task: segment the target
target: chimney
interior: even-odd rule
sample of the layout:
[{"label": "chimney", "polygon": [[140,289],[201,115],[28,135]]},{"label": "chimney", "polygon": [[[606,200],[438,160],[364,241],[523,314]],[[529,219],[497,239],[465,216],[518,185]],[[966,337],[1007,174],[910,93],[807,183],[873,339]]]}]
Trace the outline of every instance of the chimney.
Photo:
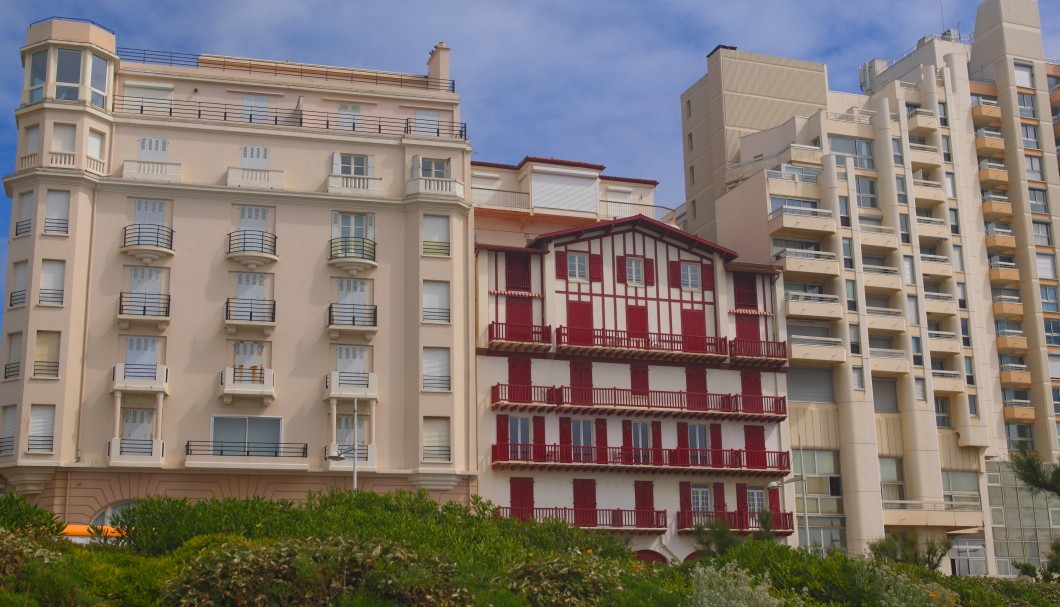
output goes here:
[{"label": "chimney", "polygon": [[450,80],[450,74],[449,57],[450,49],[444,41],[438,43],[431,52],[427,62],[428,70],[428,77],[433,80]]}]

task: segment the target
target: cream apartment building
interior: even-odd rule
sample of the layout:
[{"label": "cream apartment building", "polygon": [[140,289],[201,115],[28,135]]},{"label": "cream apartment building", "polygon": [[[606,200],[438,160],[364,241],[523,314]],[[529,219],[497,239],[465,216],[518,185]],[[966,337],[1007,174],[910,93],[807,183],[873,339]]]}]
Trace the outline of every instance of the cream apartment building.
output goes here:
[{"label": "cream apartment building", "polygon": [[738,247],[747,261],[776,264],[783,272],[784,294],[780,310],[791,345],[787,389],[794,473],[805,475],[807,484],[795,483],[797,513],[807,496],[810,533],[799,541],[864,551],[867,543],[894,529],[955,540],[949,566],[954,573],[1012,574],[1011,561],[1036,562],[1060,529],[1060,504],[1021,489],[1003,463],[1011,450],[1027,447],[1056,462],[1060,405],[1060,317],[1058,313],[1055,218],[1060,210],[1060,188],[1055,141],[1060,120],[1060,63],[1044,59],[1037,4],[1031,0],[988,0],[979,6],[973,36],[951,30],[919,40],[913,49],[893,61],[869,61],[860,71],[862,95],[829,90],[826,66],[793,59],[763,56],[719,45],[708,57],[706,74],[681,97],[687,202],[684,213],[688,231],[728,247]]},{"label": "cream apartment building", "polygon": [[430,52],[425,75],[120,48],[112,31],[90,22],[54,18],[31,25],[21,54],[25,81],[15,116],[18,130],[17,164],[3,183],[13,203],[5,321],[5,368],[0,390],[0,472],[8,489],[22,492],[74,522],[85,522],[144,495],[302,497],[308,491],[352,484],[368,489],[427,488],[438,499],[466,501],[475,489],[475,420],[467,414],[475,389],[470,310],[472,243],[468,179],[469,145],[449,67],[449,48],[441,42]]}]

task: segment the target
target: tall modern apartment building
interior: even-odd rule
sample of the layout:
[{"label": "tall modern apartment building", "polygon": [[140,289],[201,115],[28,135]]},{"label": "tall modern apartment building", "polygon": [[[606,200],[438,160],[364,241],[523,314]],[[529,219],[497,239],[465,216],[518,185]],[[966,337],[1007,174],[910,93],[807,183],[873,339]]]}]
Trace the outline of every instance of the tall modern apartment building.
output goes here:
[{"label": "tall modern apartment building", "polygon": [[861,95],[829,90],[825,65],[754,54],[719,45],[708,57],[706,74],[681,96],[688,231],[727,247],[738,247],[748,262],[775,264],[783,273],[781,316],[791,344],[787,389],[794,471],[807,480],[796,484],[796,510],[809,516],[809,534],[801,533],[800,543],[842,546],[856,552],[893,529],[956,540],[950,563],[953,572],[1010,574],[1012,561],[1037,561],[1060,529],[1060,505],[1021,489],[1003,463],[1010,451],[1027,447],[1056,462],[1060,405],[1060,320],[1056,263],[1060,189],[1055,140],[1060,119],[1060,63],[1044,59],[1037,4],[1031,0],[988,0],[979,6],[973,36],[950,31],[920,39],[912,50],[893,61],[873,60],[860,69]]},{"label": "tall modern apartment building", "polygon": [[735,253],[672,226],[673,213],[654,204],[655,181],[602,175],[605,166],[529,156],[516,165],[471,162],[471,185],[475,224],[475,323],[477,383],[472,415],[477,421],[479,492],[499,506],[500,516],[558,520],[622,535],[643,560],[667,562],[695,557],[693,527],[716,519],[744,534],[760,527],[759,512],[770,509],[777,534],[792,535],[794,490],[780,481],[791,472],[784,373],[787,353],[778,316],[778,271],[770,264],[740,263]]},{"label": "tall modern apartment building", "polygon": [[17,118],[17,164],[3,182],[13,205],[4,319],[4,373],[0,388],[0,473],[8,485],[73,521],[87,521],[130,499],[146,495],[299,497],[314,489],[357,484],[366,489],[428,488],[436,498],[466,501],[475,489],[476,448],[466,405],[475,394],[474,353],[470,347],[471,223],[466,184],[470,149],[449,70],[449,48],[440,42],[429,55],[426,76],[202,54],[190,55],[117,48],[114,34],[95,23],[54,19],[31,25],[21,52],[24,78]]}]

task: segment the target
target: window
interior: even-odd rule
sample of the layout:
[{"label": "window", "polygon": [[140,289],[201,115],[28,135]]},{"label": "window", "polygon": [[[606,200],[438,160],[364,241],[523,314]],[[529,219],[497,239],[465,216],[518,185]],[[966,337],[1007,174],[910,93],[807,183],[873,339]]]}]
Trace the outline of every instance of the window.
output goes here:
[{"label": "window", "polygon": [[701,511],[706,512],[714,511],[714,504],[712,500],[711,487],[709,484],[691,484],[691,499],[690,504],[692,511],[697,512]]},{"label": "window", "polygon": [[950,413],[950,403],[948,398],[940,397],[935,397],[936,426],[940,428],[948,428],[952,427]]},{"label": "window", "polygon": [[143,137],[139,139],[138,160],[148,162],[166,162],[168,158],[168,140],[160,138],[155,138]]},{"label": "window", "polygon": [[42,267],[41,283],[39,293],[39,304],[62,305],[64,300],[65,261],[61,260],[43,260]]},{"label": "window", "polygon": [[1033,430],[1031,425],[1011,423],[1005,423],[1007,443],[1007,447],[1009,451],[1034,450]]},{"label": "window", "polygon": [[979,409],[977,395],[969,394],[967,397],[969,415],[974,418],[979,418]]},{"label": "window", "polygon": [[943,135],[941,138],[942,146],[942,150],[943,158],[945,162],[952,162],[951,139],[949,135]]},{"label": "window", "polygon": [[857,311],[856,288],[856,283],[852,280],[846,280],[846,291],[847,309],[850,311]]},{"label": "window", "polygon": [[446,391],[451,390],[450,360],[450,352],[449,348],[424,347],[423,352],[423,390]]},{"label": "window", "polygon": [[964,363],[966,378],[966,384],[971,386],[975,386],[974,369],[974,362],[972,357],[964,357]]},{"label": "window", "polygon": [[173,89],[172,85],[142,83],[138,85],[125,84],[124,91],[124,98],[120,105],[123,109],[130,110],[143,115],[172,115]]},{"label": "window", "polygon": [[918,299],[916,295],[907,295],[907,308],[908,320],[911,325],[920,325],[920,316],[919,312]]},{"label": "window", "polygon": [[945,191],[947,198],[956,198],[955,183],[955,174],[952,172],[946,172],[944,175],[944,185]]},{"label": "window", "polygon": [[1045,214],[1049,213],[1046,190],[1035,188],[1028,188],[1028,196],[1031,212],[1036,213],[1041,213]]},{"label": "window", "polygon": [[692,151],[693,149],[693,140],[692,135],[690,132],[687,136],[687,147],[688,151]]},{"label": "window", "polygon": [[287,455],[281,442],[282,418],[267,417],[220,416],[215,416],[213,420],[212,449],[211,456],[252,456],[275,457]]},{"label": "window", "polygon": [[1053,407],[1054,405],[1054,414],[1060,414],[1060,386],[1052,386],[1051,388]]},{"label": "window", "polygon": [[48,453],[53,451],[55,405],[49,404],[31,404],[30,409],[30,424],[27,439],[27,451],[32,452]]},{"label": "window", "polygon": [[970,348],[972,344],[969,332],[969,323],[968,319],[962,318],[961,321],[961,329],[962,341],[963,345]]},{"label": "window", "polygon": [[881,485],[881,496],[885,503],[884,508],[888,508],[887,502],[900,501],[905,499],[904,486],[904,478],[901,458],[880,457],[879,462]]},{"label": "window", "polygon": [[695,184],[694,166],[689,166],[688,169],[688,178],[690,186]]},{"label": "window", "polygon": [[959,219],[958,210],[955,208],[948,209],[948,214],[950,229],[952,234],[958,235],[960,234]]},{"label": "window", "polygon": [[450,162],[448,159],[433,159],[425,158],[421,160],[421,172],[420,176],[424,178],[439,179],[448,179],[450,174],[449,172]]},{"label": "window", "polygon": [[1060,306],[1058,306],[1057,291],[1056,287],[1048,286],[1041,286],[1040,291],[1042,302],[1043,311],[1055,312],[1060,311]]},{"label": "window", "polygon": [[68,154],[73,154],[75,151],[76,126],[71,124],[54,124],[52,130],[52,152]]},{"label": "window", "polygon": [[567,258],[567,276],[569,280],[589,281],[588,270],[588,254],[580,253],[568,253]]},{"label": "window", "polygon": [[893,161],[896,166],[901,166],[904,164],[904,160],[901,139],[895,136],[892,140],[892,145]]},{"label": "window", "polygon": [[860,326],[857,324],[849,324],[849,331],[850,353],[861,355],[860,330]]},{"label": "window", "polygon": [[702,284],[701,277],[701,264],[682,263],[680,268],[681,274],[681,287],[684,289],[700,289]]},{"label": "window", "polygon": [[905,244],[910,244],[911,240],[909,226],[909,216],[906,214],[899,214],[899,229],[901,237],[901,242]]},{"label": "window", "polygon": [[851,366],[852,376],[851,374],[852,380],[853,388],[857,390],[865,390],[864,382],[863,367],[859,366]]},{"label": "window", "polygon": [[1035,118],[1036,116],[1034,94],[1018,92],[1017,95],[1017,99],[1020,116],[1026,118]]},{"label": "window", "polygon": [[241,148],[241,167],[252,169],[268,169],[269,163],[269,147],[257,146],[243,145]]},{"label": "window", "polygon": [[845,165],[845,156],[852,156],[854,161],[854,167],[862,169],[875,169],[874,159],[871,140],[853,138],[830,135],[829,140],[830,151],[836,155],[837,165]]},{"label": "window", "polygon": [[1034,88],[1034,83],[1033,66],[1031,65],[1016,63],[1014,66],[1014,73],[1015,85],[1019,87]]},{"label": "window", "polygon": [[353,448],[357,461],[368,461],[368,448],[366,438],[366,431],[369,419],[367,415],[336,414],[336,444],[338,452],[347,452]]},{"label": "window", "polygon": [[23,147],[23,155],[37,154],[40,150],[40,127],[37,125],[27,126],[24,132]]},{"label": "window", "polygon": [[[423,322],[450,323],[450,283],[446,281],[424,281],[423,298]],[[520,319],[516,321],[529,325],[531,319]]]},{"label": "window", "polygon": [[415,133],[420,134],[440,136],[440,112],[436,110],[417,109],[415,112]]},{"label": "window", "polygon": [[939,126],[944,127],[948,127],[948,123],[947,106],[945,102],[938,102],[938,114]]},{"label": "window", "polygon": [[1044,329],[1046,336],[1046,341],[1047,345],[1060,345],[1060,320],[1046,318],[1048,319],[1044,319]]},{"label": "window", "polygon": [[56,76],[55,99],[75,101],[79,100],[79,86],[81,82],[82,54],[80,50],[70,49],[58,49],[56,65]]},{"label": "window", "polygon": [[843,227],[850,227],[851,225],[849,207],[849,197],[845,196],[839,196],[839,208],[840,222]]},{"label": "window", "polygon": [[48,190],[46,201],[46,217],[45,215],[43,230],[45,234],[68,234],[69,220],[70,192],[64,191]]},{"label": "window", "polygon": [[895,180],[896,183],[897,199],[900,204],[908,204],[908,199],[906,179],[903,175],[896,175]]},{"label": "window", "polygon": [[872,377],[871,381],[872,383],[874,408],[875,412],[898,413],[897,381],[894,378]]},{"label": "window", "polygon": [[28,261],[17,261],[12,266],[12,277],[11,288],[9,298],[9,307],[22,306],[26,304],[26,294],[28,282]]},{"label": "window", "polygon": [[34,103],[42,100],[44,95],[44,87],[46,80],[48,57],[48,51],[35,52],[30,58],[29,67],[29,78],[28,103]]},{"label": "window", "polygon": [[956,287],[958,303],[960,309],[967,309],[967,299],[966,282],[957,282],[955,285]]},{"label": "window", "polygon": [[1032,225],[1034,241],[1034,245],[1051,246],[1052,242],[1051,241],[1050,227],[1049,223],[1034,221]]},{"label": "window", "polygon": [[19,426],[19,421],[16,405],[8,405],[0,408],[0,417],[2,417],[0,429],[0,455],[9,454],[14,453],[14,446],[15,436]]},{"label": "window", "polygon": [[264,123],[268,121],[268,97],[264,95],[248,94],[243,94],[243,117],[245,122],[260,123]]},{"label": "window", "polygon": [[510,444],[510,458],[514,460],[527,460],[531,459],[531,455],[530,446],[533,442],[532,429],[532,423],[529,417],[513,415],[509,417],[508,428],[508,440]]},{"label": "window", "polygon": [[1039,278],[1056,279],[1055,262],[1053,253],[1036,253],[1036,264],[1039,276]]},{"label": "window", "polygon": [[36,338],[33,377],[59,377],[60,333],[56,331],[37,331]]},{"label": "window", "polygon": [[88,157],[95,160],[104,160],[105,142],[105,137],[103,133],[94,130],[90,130],[88,140]]},{"label": "window", "polygon": [[371,156],[358,154],[342,154],[336,153],[333,164],[333,174],[339,175],[367,177],[372,175]]},{"label": "window", "polygon": [[913,363],[917,366],[923,366],[924,357],[923,359],[922,337],[918,336],[911,336],[911,347],[913,355]]},{"label": "window", "polygon": [[842,513],[842,486],[838,451],[798,449],[793,449],[792,456],[794,473],[803,475],[806,480],[804,495],[800,495],[795,505],[801,515],[836,514]]},{"label": "window", "polygon": [[685,103],[685,109],[686,117],[691,117],[692,115],[692,111],[691,104],[690,100],[686,100]]},{"label": "window", "polygon": [[843,262],[845,268],[852,269],[855,267],[852,255],[852,239],[848,238],[842,238],[842,244]]},{"label": "window", "polygon": [[423,255],[432,256],[449,256],[451,251],[450,240],[450,226],[449,217],[443,216],[424,215],[423,220]]},{"label": "window", "polygon": [[1042,160],[1040,157],[1032,156],[1025,156],[1026,166],[1026,176],[1028,180],[1043,181]]},{"label": "window", "polygon": [[650,423],[645,421],[630,423],[631,433],[631,441],[633,460],[636,463],[650,463],[652,460]]},{"label": "window", "polygon": [[926,382],[924,378],[920,377],[914,378],[915,394],[917,400],[926,400]]},{"label": "window", "polygon": [[362,126],[361,117],[361,106],[357,104],[341,103],[338,106],[338,128],[344,130],[360,130]]},{"label": "window", "polygon": [[954,270],[958,272],[964,272],[963,255],[963,247],[957,243],[952,246],[952,261]]},{"label": "window", "polygon": [[944,501],[948,503],[963,504],[974,506],[980,506],[979,481],[979,474],[973,471],[952,471],[942,470],[942,476]]},{"label": "window", "polygon": [[1038,128],[1033,125],[1025,125],[1021,125],[1021,131],[1024,148],[1029,149],[1036,150],[1040,149],[1038,134]]},{"label": "window", "polygon": [[106,59],[94,53],[91,57],[90,72],[90,88],[91,96],[90,103],[95,106],[106,109],[106,98],[108,91],[108,64]]},{"label": "window", "polygon": [[626,283],[635,286],[642,286],[645,284],[644,269],[644,259],[639,257],[632,257],[626,256],[625,261]]},{"label": "window", "polygon": [[451,460],[450,417],[423,417],[423,461],[447,462]]},{"label": "window", "polygon": [[22,332],[8,333],[7,346],[7,357],[4,372],[4,379],[20,377],[21,373],[22,347]]},{"label": "window", "polygon": [[594,424],[592,420],[586,419],[574,419],[571,423],[571,433],[572,455],[573,461],[591,462],[596,460],[595,454],[593,433],[594,429]]},{"label": "window", "polygon": [[877,194],[876,189],[876,180],[871,178],[863,177],[856,177],[855,181],[857,197],[857,206],[864,208],[878,208]]}]

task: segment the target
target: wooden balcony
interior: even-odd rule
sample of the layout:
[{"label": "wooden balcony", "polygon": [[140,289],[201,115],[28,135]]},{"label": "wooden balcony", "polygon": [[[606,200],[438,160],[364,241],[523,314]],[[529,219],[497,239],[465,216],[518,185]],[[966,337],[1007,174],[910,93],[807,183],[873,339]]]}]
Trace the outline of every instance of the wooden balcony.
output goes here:
[{"label": "wooden balcony", "polygon": [[492,322],[488,325],[487,336],[487,345],[489,349],[509,351],[528,351],[541,352],[551,349],[552,335],[551,325],[534,325]]},{"label": "wooden balcony", "polygon": [[734,362],[740,362],[764,366],[782,366],[787,363],[788,351],[787,342],[764,340],[734,339],[729,342],[730,359]]},{"label": "wooden balcony", "polygon": [[677,360],[719,360],[728,357],[728,346],[724,337],[686,335],[678,334],[643,332],[633,332],[608,329],[578,328],[562,326],[556,330],[557,351],[577,352],[601,356],[609,356]]},{"label": "wooden balcony", "polygon": [[785,476],[790,470],[790,453],[786,451],[752,451],[735,449],[641,448],[618,446],[581,446],[549,444],[494,444],[491,449],[494,468],[562,470],[602,470],[624,472],[682,473],[689,470],[704,470],[716,475],[743,476]]},{"label": "wooden balcony", "polygon": [[556,520],[584,528],[639,533],[661,533],[667,529],[666,510],[592,509],[560,507],[552,508],[498,507],[496,513],[497,517],[539,521]]},{"label": "wooden balcony", "polygon": [[[745,533],[761,530],[761,524],[764,512],[728,511],[711,511],[690,510],[677,512],[677,529],[679,533],[685,533],[693,531],[696,527],[705,526],[710,523],[717,522],[726,524],[730,529],[739,533]],[[772,517],[772,528],[777,535],[788,535],[794,532],[794,514],[790,512],[775,512],[768,515]]]}]

